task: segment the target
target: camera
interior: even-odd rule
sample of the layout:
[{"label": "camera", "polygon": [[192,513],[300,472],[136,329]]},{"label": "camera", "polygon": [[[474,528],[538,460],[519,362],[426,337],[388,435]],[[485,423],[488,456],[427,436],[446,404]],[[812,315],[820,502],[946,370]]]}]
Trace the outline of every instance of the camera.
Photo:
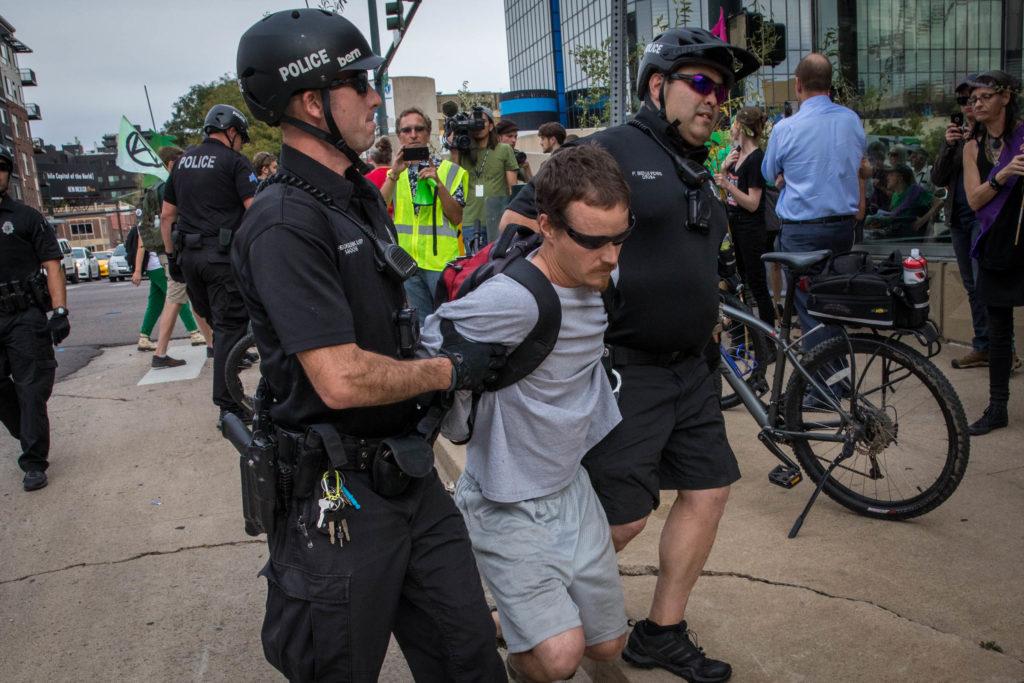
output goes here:
[{"label": "camera", "polygon": [[445,125],[444,129],[445,145],[449,149],[465,152],[470,150],[474,145],[472,133],[484,129],[486,124],[486,115],[483,107],[477,106],[472,107],[470,112],[458,112],[458,105],[453,101],[447,101],[442,106],[442,110],[445,116]]},{"label": "camera", "polygon": [[964,123],[964,116],[962,112],[958,112],[951,115],[950,119],[952,123],[958,126],[963,127]]},{"label": "camera", "polygon": [[521,166],[526,162],[527,158],[527,154],[519,150],[514,150],[514,154],[517,164]]}]

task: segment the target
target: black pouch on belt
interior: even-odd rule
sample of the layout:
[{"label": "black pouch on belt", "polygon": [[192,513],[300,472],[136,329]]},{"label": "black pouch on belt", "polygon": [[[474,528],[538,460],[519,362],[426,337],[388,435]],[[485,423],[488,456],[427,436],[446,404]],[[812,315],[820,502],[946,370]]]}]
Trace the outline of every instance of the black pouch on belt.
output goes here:
[{"label": "black pouch on belt", "polygon": [[221,253],[228,253],[230,250],[230,246],[234,232],[228,228],[220,228],[218,234],[218,248]]},{"label": "black pouch on belt", "polygon": [[185,249],[201,249],[203,241],[202,235],[198,233],[187,233],[183,235],[183,241]]},{"label": "black pouch on belt", "polygon": [[434,455],[431,445],[419,435],[412,435],[401,437],[393,437],[382,440],[373,465],[373,485],[375,492],[384,497],[393,497],[402,494],[413,478],[421,478],[430,473],[434,465]]}]

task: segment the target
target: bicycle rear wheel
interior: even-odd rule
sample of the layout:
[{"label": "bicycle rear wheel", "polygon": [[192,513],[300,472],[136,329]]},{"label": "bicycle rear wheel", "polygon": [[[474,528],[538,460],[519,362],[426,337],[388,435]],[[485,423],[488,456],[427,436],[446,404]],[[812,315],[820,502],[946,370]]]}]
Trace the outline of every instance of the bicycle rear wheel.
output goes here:
[{"label": "bicycle rear wheel", "polygon": [[256,347],[254,334],[250,329],[244,337],[239,340],[229,353],[225,365],[225,377],[228,390],[233,400],[241,406],[251,416],[253,412],[253,398],[260,378],[258,359],[255,363],[250,360],[254,354],[258,358],[258,352]]},{"label": "bicycle rear wheel", "polygon": [[[786,390],[785,421],[793,430],[841,433],[859,429],[853,454],[833,471],[822,490],[840,504],[862,515],[888,519],[909,519],[929,512],[949,498],[962,480],[970,456],[966,417],[955,389],[932,362],[906,345],[879,337],[834,337],[811,350],[801,362],[807,371],[829,390],[832,399],[853,416],[854,424],[844,424],[839,413],[829,406],[800,373],[793,373]],[[831,461],[841,452],[841,443],[794,439],[792,444],[797,458],[811,480],[818,484]],[[855,387],[857,398],[855,405],[850,401]]]},{"label": "bicycle rear wheel", "polygon": [[[769,389],[765,380],[767,360],[770,352],[769,344],[763,332],[751,325],[723,314],[721,322],[722,326],[720,341],[720,348],[723,354],[720,373],[736,372],[759,396]],[[723,411],[740,404],[740,398],[728,383],[719,379],[721,385],[720,404]],[[752,314],[751,309],[743,303],[734,295],[723,292],[719,294],[723,304]]]}]

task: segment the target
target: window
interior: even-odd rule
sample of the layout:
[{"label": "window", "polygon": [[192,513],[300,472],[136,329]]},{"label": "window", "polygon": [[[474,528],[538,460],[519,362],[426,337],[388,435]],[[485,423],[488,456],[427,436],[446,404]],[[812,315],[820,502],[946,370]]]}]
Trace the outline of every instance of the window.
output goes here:
[{"label": "window", "polygon": [[7,112],[5,108],[0,107],[0,123],[4,124],[4,125],[8,124],[8,116]]},{"label": "window", "polygon": [[78,235],[93,235],[93,225],[90,223],[73,223],[70,225],[71,235],[75,236]]},{"label": "window", "polygon": [[10,64],[10,49],[6,43],[0,43],[0,60],[5,64]]}]

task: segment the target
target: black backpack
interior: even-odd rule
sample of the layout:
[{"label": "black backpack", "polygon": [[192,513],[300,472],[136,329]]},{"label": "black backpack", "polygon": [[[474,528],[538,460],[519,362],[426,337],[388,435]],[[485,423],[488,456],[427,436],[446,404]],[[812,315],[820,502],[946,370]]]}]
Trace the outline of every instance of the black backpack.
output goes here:
[{"label": "black backpack", "polygon": [[[446,266],[439,281],[434,301],[438,304],[463,297],[494,276],[504,274],[526,288],[536,300],[538,308],[537,322],[523,341],[508,355],[506,364],[499,372],[496,380],[488,384],[488,390],[495,391],[512,385],[532,373],[552,351],[559,335],[561,324],[561,303],[551,283],[545,275],[525,257],[539,247],[542,241],[541,235],[523,226],[512,224],[507,227],[498,240],[476,254],[454,260]],[[468,423],[468,434],[464,440],[452,441],[458,444],[467,443],[472,435],[479,395],[474,395]]]},{"label": "black backpack", "polygon": [[136,225],[130,229],[125,238],[124,244],[126,251],[126,259],[130,270],[134,272],[136,268],[136,258],[139,240],[139,227]]}]

